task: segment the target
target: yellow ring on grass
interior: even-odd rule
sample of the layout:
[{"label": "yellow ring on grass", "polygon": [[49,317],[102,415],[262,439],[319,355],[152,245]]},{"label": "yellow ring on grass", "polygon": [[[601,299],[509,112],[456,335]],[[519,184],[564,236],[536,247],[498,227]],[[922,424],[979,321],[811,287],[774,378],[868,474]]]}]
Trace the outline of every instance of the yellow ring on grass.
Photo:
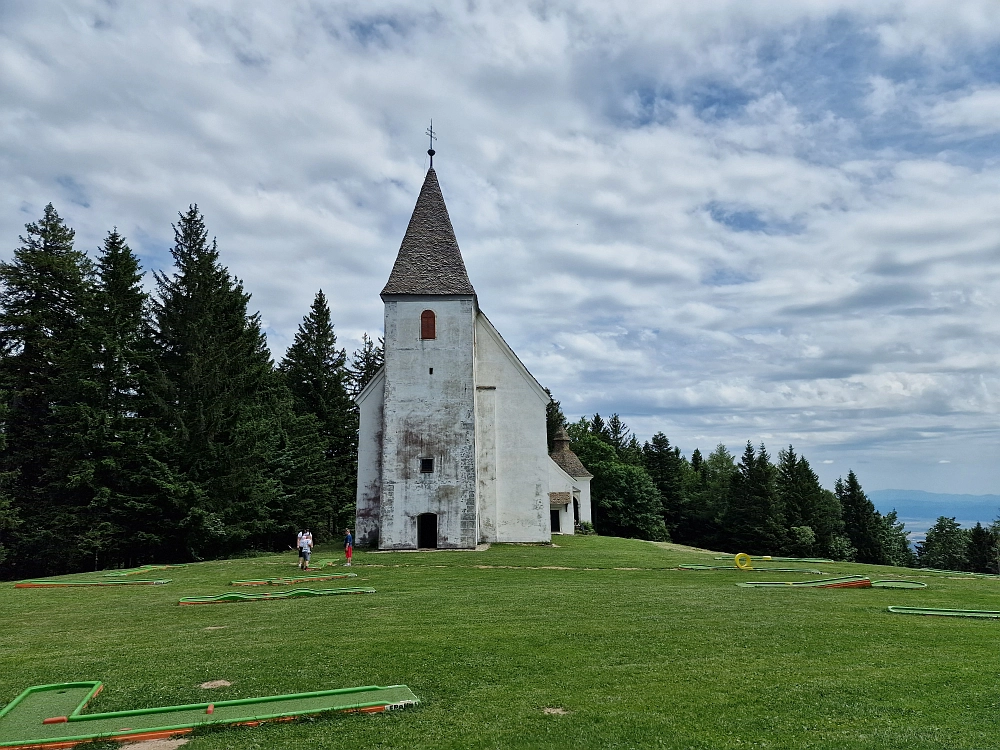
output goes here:
[{"label": "yellow ring on grass", "polygon": [[734,561],[737,568],[741,570],[753,570],[751,558],[747,553],[739,553],[735,555]]}]

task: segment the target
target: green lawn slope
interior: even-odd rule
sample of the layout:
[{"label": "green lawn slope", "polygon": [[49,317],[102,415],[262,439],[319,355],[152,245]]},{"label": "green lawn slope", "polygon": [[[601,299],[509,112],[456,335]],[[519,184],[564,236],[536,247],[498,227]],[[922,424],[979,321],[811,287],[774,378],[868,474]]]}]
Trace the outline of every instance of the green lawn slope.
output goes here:
[{"label": "green lawn slope", "polygon": [[[484,552],[355,554],[354,578],[321,585],[374,587],[374,595],[179,607],[179,597],[224,593],[230,580],[277,577],[295,572],[293,555],[201,563],[164,572],[168,585],[72,589],[14,589],[12,582],[0,584],[0,705],[33,684],[100,679],[106,687],[91,709],[107,711],[377,684],[407,684],[422,701],[419,707],[384,715],[335,717],[196,733],[185,750],[372,748],[908,748],[994,748],[1000,732],[999,622],[892,615],[887,605],[1000,610],[1000,580],[939,575],[853,564],[808,564],[832,574],[899,575],[930,584],[923,590],[748,589],[735,586],[738,581],[815,579],[815,574],[674,570],[679,562],[711,562],[711,553],[631,540],[595,537],[559,537],[555,547],[497,545]],[[216,679],[232,682],[229,688],[202,690],[198,684]]]}]

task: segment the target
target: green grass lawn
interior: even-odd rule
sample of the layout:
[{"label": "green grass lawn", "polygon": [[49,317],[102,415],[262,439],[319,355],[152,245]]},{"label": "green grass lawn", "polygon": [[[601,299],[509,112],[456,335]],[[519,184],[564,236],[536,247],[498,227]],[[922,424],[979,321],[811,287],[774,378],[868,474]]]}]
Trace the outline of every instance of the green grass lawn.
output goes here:
[{"label": "green grass lawn", "polygon": [[[383,715],[334,717],[197,733],[186,747],[191,750],[234,749],[595,747],[599,748],[987,748],[1000,744],[1000,621],[889,615],[889,604],[1000,610],[1000,579],[965,579],[845,563],[802,565],[836,574],[899,575],[930,584],[923,590],[747,589],[733,585],[740,580],[806,580],[815,574],[670,570],[676,563],[712,561],[707,553],[636,541],[595,537],[558,537],[556,547],[496,546],[485,552],[355,554],[354,578],[311,586],[372,586],[378,594],[179,608],[177,598],[226,592],[229,580],[294,574],[294,554],[204,563],[139,577],[173,579],[169,585],[73,589],[14,589],[12,583],[0,584],[0,705],[33,684],[100,679],[106,687],[91,709],[107,711],[375,684],[407,684],[423,702],[418,707]],[[200,682],[230,680],[229,688],[201,690]],[[565,709],[566,714],[545,714],[544,708]]]}]

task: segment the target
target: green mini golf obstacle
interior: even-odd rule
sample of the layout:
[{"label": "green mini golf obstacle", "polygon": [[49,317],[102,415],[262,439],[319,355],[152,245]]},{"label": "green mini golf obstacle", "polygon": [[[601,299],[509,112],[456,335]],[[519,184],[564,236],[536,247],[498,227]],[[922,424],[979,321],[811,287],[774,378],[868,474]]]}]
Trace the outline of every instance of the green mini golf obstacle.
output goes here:
[{"label": "green mini golf obstacle", "polygon": [[165,738],[187,733],[200,726],[217,725],[253,725],[270,720],[286,720],[330,711],[372,713],[401,708],[420,702],[406,685],[372,686],[164,707],[91,714],[82,714],[88,704],[102,689],[102,682],[92,681],[37,686],[26,689],[0,712],[0,748],[17,748],[37,750],[54,750],[96,740],[137,741]]},{"label": "green mini golf obstacle", "polygon": [[229,582],[233,586],[253,586],[276,585],[286,585],[318,581],[324,581],[354,577],[358,575],[354,573],[332,573],[318,575],[261,579],[239,580]]},{"label": "green mini golf obstacle", "polygon": [[[698,564],[681,564],[676,567],[682,570],[697,570],[701,571],[710,570],[718,570],[741,571],[743,570],[734,565],[724,566],[710,566]],[[763,568],[755,567],[746,572],[795,572],[815,574],[823,574],[824,571],[813,569],[785,568]]]},{"label": "green mini golf obstacle", "polygon": [[147,580],[60,580],[41,579],[20,581],[15,583],[15,588],[55,588],[78,587],[115,586],[158,585],[170,584],[171,579]]},{"label": "green mini golf obstacle", "polygon": [[210,596],[184,597],[179,600],[179,605],[195,605],[288,599],[307,598],[326,596],[354,594],[373,594],[377,592],[374,588],[355,587],[348,588],[328,589],[297,589],[289,591],[252,593],[232,592]]},{"label": "green mini golf obstacle", "polygon": [[935,608],[926,608],[895,606],[889,606],[888,611],[892,613],[900,614],[934,616],[958,617],[988,619],[1000,619],[1000,611],[970,610]]},{"label": "green mini golf obstacle", "polygon": [[150,564],[141,566],[137,568],[112,571],[104,573],[104,577],[117,577],[128,576],[146,573],[153,571],[175,568],[186,567],[184,564],[172,564],[154,565]]},{"label": "green mini golf obstacle", "polygon": [[[816,563],[832,563],[836,561],[824,558],[818,558],[766,556],[751,556],[749,558],[756,561],[791,562]],[[715,560],[725,560],[732,559],[734,555],[718,556],[714,557]]]},{"label": "green mini golf obstacle", "polygon": [[865,576],[856,575],[845,577],[804,581],[743,582],[735,584],[741,587],[762,587],[785,588],[789,587],[812,588],[868,588],[872,586],[871,580]]},{"label": "green mini golf obstacle", "polygon": [[927,584],[922,582],[906,580],[888,579],[883,580],[877,580],[872,582],[872,587],[879,588],[908,589],[916,589],[927,588]]}]

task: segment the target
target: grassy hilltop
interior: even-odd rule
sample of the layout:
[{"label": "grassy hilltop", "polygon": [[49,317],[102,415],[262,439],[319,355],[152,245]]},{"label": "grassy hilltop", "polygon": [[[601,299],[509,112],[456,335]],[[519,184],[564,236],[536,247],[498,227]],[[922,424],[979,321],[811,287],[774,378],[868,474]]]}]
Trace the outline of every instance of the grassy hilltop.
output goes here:
[{"label": "grassy hilltop", "polygon": [[[806,580],[817,575],[789,573],[672,570],[679,562],[713,563],[710,553],[617,538],[560,537],[556,547],[495,546],[486,552],[355,554],[355,578],[312,586],[373,586],[373,595],[178,608],[178,597],[227,592],[229,580],[294,574],[294,554],[197,564],[140,577],[173,579],[167,586],[15,590],[12,583],[0,584],[0,705],[30,685],[77,680],[103,680],[106,688],[90,709],[106,711],[375,684],[405,683],[421,698],[423,705],[383,716],[344,716],[197,733],[185,749],[248,749],[593,747],[598,748],[978,748],[995,746],[1000,726],[1000,680],[996,659],[1000,621],[907,617],[887,613],[889,604],[1000,610],[1000,580],[953,577],[856,564],[781,564],[843,574],[898,575],[930,584],[923,590],[745,589],[733,584],[748,580]],[[230,680],[229,688],[201,690],[200,682]]]}]

